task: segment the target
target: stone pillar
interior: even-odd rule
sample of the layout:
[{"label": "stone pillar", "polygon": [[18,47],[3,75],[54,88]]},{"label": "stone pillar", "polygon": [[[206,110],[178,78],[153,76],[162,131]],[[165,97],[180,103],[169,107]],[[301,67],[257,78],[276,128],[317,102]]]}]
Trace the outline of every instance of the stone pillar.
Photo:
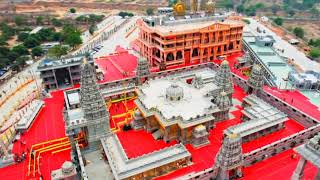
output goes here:
[{"label": "stone pillar", "polygon": [[72,82],[70,82],[73,88],[74,85],[73,82],[73,78],[71,74],[71,69],[69,65],[68,69],[70,80]]},{"label": "stone pillar", "polygon": [[307,162],[305,158],[301,157],[295,170],[291,178],[291,180],[300,180],[303,176],[303,172]]},{"label": "stone pillar", "polygon": [[52,73],[53,71],[54,80],[56,85],[56,89],[58,89],[58,84],[55,73],[55,70],[53,68]]}]

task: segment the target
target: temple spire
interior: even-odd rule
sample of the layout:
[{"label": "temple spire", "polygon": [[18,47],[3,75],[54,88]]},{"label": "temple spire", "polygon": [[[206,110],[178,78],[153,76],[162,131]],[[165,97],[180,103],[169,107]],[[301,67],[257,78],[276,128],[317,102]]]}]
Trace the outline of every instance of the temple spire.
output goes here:
[{"label": "temple spire", "polygon": [[215,83],[220,88],[220,92],[225,92],[226,94],[229,98],[231,100],[234,90],[232,78],[232,73],[231,73],[228,61],[224,60],[221,64],[219,70],[218,70],[216,75],[214,79]]},{"label": "temple spire", "polygon": [[228,175],[232,174],[237,177],[241,177],[242,175],[241,171],[242,161],[243,163],[242,156],[242,150],[241,137],[237,134],[233,134],[226,136],[223,141],[223,143],[216,157],[215,163],[215,167],[218,168],[218,174],[216,178],[218,180],[222,180],[231,179]]},{"label": "temple spire", "polygon": [[256,94],[263,87],[264,83],[264,77],[262,69],[260,65],[256,64],[255,64],[252,69],[252,71],[247,83],[248,83],[248,88],[247,93],[252,94],[250,93]]},{"label": "temple spire", "polygon": [[99,86],[96,82],[96,78],[95,71],[94,67],[89,63],[86,58],[83,61],[81,76],[80,98],[81,108],[82,108],[87,125],[87,132],[89,144],[93,142],[99,141],[101,137],[111,132],[109,120],[110,116],[105,103],[104,99],[99,90]]}]

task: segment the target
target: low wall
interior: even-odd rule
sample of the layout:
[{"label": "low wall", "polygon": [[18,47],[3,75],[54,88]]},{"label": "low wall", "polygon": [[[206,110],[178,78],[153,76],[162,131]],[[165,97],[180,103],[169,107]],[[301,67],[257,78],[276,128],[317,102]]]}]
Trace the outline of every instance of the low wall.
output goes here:
[{"label": "low wall", "polygon": [[275,96],[264,91],[261,91],[258,96],[265,101],[277,108],[281,111],[287,114],[289,118],[290,118],[296,121],[302,125],[307,128],[310,127],[317,125],[319,122],[318,120],[292,106],[286,102]]},{"label": "low wall", "polygon": [[320,131],[320,124],[317,125],[309,128],[289,136],[257,149],[243,155],[244,160],[243,162],[243,166],[249,166],[273,156],[287,150],[299,145],[300,145],[306,142]]}]

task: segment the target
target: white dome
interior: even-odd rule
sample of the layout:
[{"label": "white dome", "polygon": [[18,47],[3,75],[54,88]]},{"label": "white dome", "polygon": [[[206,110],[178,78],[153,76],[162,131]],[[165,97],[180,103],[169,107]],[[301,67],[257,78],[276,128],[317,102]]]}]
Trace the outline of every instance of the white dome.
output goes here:
[{"label": "white dome", "polygon": [[167,99],[172,101],[176,101],[180,100],[184,97],[183,88],[177,85],[177,84],[173,84],[169,86],[166,90],[166,97]]}]

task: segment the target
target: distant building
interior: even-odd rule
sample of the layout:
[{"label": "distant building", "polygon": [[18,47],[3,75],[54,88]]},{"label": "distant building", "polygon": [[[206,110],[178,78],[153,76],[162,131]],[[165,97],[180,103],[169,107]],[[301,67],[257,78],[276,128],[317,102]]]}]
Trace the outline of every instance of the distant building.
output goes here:
[{"label": "distant building", "polygon": [[[82,61],[84,57],[85,56],[75,56],[77,57],[73,57],[56,60],[52,59],[46,59],[41,62],[38,67],[38,71],[40,72],[40,77],[42,78],[44,87],[49,90],[56,89],[64,88],[66,87],[75,85],[80,83],[81,67]],[[92,64],[94,63],[92,57],[90,60],[89,58],[89,63]]]},{"label": "distant building", "polygon": [[240,52],[242,48],[242,40],[243,24],[238,21],[226,20],[227,16],[216,16],[186,15],[184,16],[149,17],[138,20],[138,26],[140,30],[139,38],[140,52],[142,56],[148,59],[150,65],[154,67],[159,67],[163,63],[166,67],[176,65],[183,65],[206,62],[212,60],[221,55],[227,55],[236,52]]}]

